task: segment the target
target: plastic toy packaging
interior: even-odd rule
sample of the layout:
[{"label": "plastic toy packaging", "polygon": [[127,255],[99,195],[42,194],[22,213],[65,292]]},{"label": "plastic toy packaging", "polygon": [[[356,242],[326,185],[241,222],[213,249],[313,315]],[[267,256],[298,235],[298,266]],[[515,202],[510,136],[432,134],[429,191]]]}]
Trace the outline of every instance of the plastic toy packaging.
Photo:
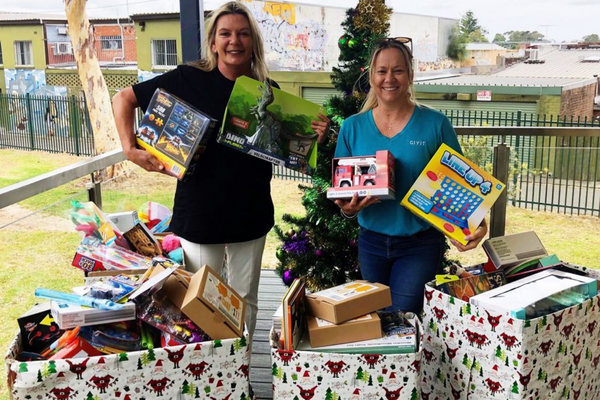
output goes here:
[{"label": "plastic toy packaging", "polygon": [[410,321],[415,319],[415,314],[410,312],[394,311],[378,311],[378,315],[381,320],[382,330],[385,337],[395,335],[402,336],[414,334],[416,333],[416,328]]},{"label": "plastic toy packaging", "polygon": [[142,347],[138,324],[129,322],[118,322],[118,323],[98,325],[82,327],[80,336],[86,340],[94,347],[103,353],[112,354],[140,350]]},{"label": "plastic toy packaging", "polygon": [[177,339],[177,340],[186,344],[207,341],[212,339],[184,314],[165,296],[159,292],[151,296],[140,296],[144,297],[138,301],[138,318],[161,331],[165,332]]},{"label": "plastic toy packaging", "polygon": [[99,299],[105,299],[113,301],[117,301],[128,295],[138,287],[139,283],[124,275],[116,275],[118,276],[111,277],[105,281],[97,282],[90,286],[87,295]]},{"label": "plastic toy packaging", "polygon": [[82,232],[87,236],[94,236],[102,240],[106,246],[117,245],[128,249],[129,247],[126,241],[114,223],[92,202],[82,203],[74,199],[71,203],[71,219],[75,226],[76,230]]},{"label": "plastic toy packaging", "polygon": [[172,214],[168,207],[154,202],[150,201],[140,206],[137,211],[139,219],[150,229],[152,233],[160,233],[164,232],[168,229],[171,220]]}]

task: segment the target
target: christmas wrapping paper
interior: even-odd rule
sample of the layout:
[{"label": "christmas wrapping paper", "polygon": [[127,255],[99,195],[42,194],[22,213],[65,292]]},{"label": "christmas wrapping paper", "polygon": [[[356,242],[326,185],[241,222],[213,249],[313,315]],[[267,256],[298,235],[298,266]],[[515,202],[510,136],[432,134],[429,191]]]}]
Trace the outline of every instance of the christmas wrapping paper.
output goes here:
[{"label": "christmas wrapping paper", "polygon": [[158,398],[166,400],[183,400],[200,398],[214,400],[248,400],[248,377],[249,373],[247,337],[198,343],[111,355],[68,359],[64,360],[20,362],[15,360],[20,344],[20,336],[17,335],[10,347],[5,359],[11,400],[38,399],[67,400],[150,400]]},{"label": "christmas wrapping paper", "polygon": [[488,311],[443,293],[426,284],[424,308],[421,377],[421,399],[449,399],[453,400],[472,399],[482,400],[487,399],[571,399],[600,399],[600,374],[598,368],[600,360],[600,294],[583,303],[543,317],[529,320],[518,320],[499,313]]},{"label": "christmas wrapping paper", "polygon": [[384,399],[419,400],[419,370],[421,353],[387,355],[369,354],[341,354],[283,350],[272,347],[271,351],[273,383],[273,398],[279,400],[339,400],[377,400]]}]

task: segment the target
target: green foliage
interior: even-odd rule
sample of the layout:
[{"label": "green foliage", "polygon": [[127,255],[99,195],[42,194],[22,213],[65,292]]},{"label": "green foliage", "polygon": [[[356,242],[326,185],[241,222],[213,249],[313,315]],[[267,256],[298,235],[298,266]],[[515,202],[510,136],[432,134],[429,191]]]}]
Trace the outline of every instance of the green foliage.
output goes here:
[{"label": "green foliage", "polygon": [[583,37],[583,42],[586,43],[596,43],[600,42],[600,37],[599,35],[594,33],[594,34],[587,35]]},{"label": "green foliage", "polygon": [[499,42],[504,42],[506,41],[506,37],[502,34],[500,33],[496,33],[494,37],[492,42],[496,43]]},{"label": "green foliage", "polygon": [[537,31],[509,31],[504,33],[505,36],[507,36],[510,42],[532,42],[541,41],[545,39],[544,35]]},{"label": "green foliage", "polygon": [[478,30],[482,32],[482,29],[478,22],[478,18],[475,18],[474,13],[469,9],[461,18],[459,25],[459,29],[460,35],[464,36],[468,36],[472,33]]},{"label": "green foliage", "polygon": [[447,50],[447,54],[450,59],[457,61],[461,61],[465,59],[466,54],[466,50],[467,36],[461,35],[458,27],[455,27],[452,32],[449,38],[449,42]]},{"label": "green foliage", "polygon": [[468,38],[468,42],[473,43],[488,43],[489,41],[482,31],[479,29],[475,31],[470,33],[467,37]]}]

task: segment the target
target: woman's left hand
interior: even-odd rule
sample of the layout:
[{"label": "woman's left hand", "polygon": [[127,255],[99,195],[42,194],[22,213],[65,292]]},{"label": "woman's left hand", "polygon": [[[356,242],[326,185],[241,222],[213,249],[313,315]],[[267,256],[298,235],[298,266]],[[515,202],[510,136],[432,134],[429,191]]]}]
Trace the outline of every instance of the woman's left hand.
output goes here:
[{"label": "woman's left hand", "polygon": [[476,248],[481,241],[486,235],[488,232],[488,228],[486,220],[484,219],[477,229],[471,234],[464,238],[469,242],[465,245],[464,245],[454,240],[450,240],[453,245],[461,252],[467,251]]},{"label": "woman's left hand", "polygon": [[318,114],[319,120],[312,120],[311,125],[312,129],[319,135],[317,141],[319,144],[323,142],[327,136],[330,128],[330,119],[324,115]]}]

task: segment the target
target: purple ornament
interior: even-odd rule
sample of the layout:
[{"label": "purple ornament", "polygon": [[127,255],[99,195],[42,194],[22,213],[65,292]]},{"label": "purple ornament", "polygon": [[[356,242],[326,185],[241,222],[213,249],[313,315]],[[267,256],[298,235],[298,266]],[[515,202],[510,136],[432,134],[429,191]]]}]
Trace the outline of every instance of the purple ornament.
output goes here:
[{"label": "purple ornament", "polygon": [[315,253],[317,257],[319,257],[323,255],[323,251],[319,249],[317,249]]},{"label": "purple ornament", "polygon": [[294,280],[295,278],[294,273],[290,270],[286,270],[283,275],[283,281],[285,285],[290,286]]},{"label": "purple ornament", "polygon": [[351,239],[349,242],[350,246],[352,247],[356,247],[357,245],[357,240],[355,239]]}]

